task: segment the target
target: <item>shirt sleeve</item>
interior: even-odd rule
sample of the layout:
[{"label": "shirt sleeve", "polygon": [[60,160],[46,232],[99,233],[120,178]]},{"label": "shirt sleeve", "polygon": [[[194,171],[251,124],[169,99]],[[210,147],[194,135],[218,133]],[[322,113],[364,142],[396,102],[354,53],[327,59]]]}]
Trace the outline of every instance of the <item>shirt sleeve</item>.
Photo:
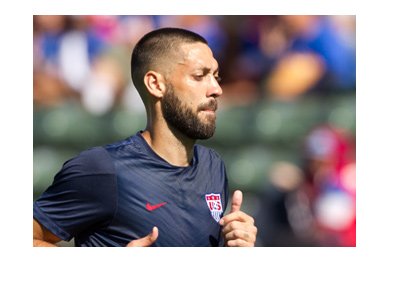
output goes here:
[{"label": "shirt sleeve", "polygon": [[69,241],[74,237],[106,225],[111,221],[115,212],[117,201],[116,177],[113,162],[107,151],[101,147],[97,147],[85,151],[65,163],[62,168],[56,175],[52,184],[34,203],[33,208],[33,217],[51,232],[63,240]]}]

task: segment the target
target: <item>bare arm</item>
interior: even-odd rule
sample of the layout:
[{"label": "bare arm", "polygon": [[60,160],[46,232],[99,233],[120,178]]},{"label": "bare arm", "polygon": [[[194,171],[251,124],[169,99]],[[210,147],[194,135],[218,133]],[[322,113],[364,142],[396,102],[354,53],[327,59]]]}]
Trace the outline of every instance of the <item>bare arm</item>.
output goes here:
[{"label": "bare arm", "polygon": [[47,229],[34,219],[33,220],[33,246],[36,247],[56,247],[55,243],[56,243],[62,240],[49,231]]},{"label": "bare arm", "polygon": [[[57,247],[56,243],[61,241],[61,239],[52,233],[33,218],[33,247]],[[158,228],[154,226],[151,233],[145,237],[136,240],[132,240],[127,246],[130,247],[145,246],[149,246],[155,242],[158,236]]]}]

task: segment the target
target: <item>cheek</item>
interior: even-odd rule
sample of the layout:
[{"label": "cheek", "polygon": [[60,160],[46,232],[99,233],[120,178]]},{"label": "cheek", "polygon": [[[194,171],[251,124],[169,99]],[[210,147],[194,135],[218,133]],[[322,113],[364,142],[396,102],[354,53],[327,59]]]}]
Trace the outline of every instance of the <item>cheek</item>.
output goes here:
[{"label": "cheek", "polygon": [[207,91],[207,84],[205,80],[201,81],[196,81],[190,77],[182,76],[181,80],[173,82],[175,94],[179,97],[183,104],[195,112],[197,112],[198,107],[204,100],[205,95]]},{"label": "cheek", "polygon": [[184,87],[186,88],[176,88],[175,91],[176,94],[184,105],[194,110],[197,110],[197,108],[201,102],[201,90],[199,90],[199,87],[193,86],[194,87],[188,86]]}]

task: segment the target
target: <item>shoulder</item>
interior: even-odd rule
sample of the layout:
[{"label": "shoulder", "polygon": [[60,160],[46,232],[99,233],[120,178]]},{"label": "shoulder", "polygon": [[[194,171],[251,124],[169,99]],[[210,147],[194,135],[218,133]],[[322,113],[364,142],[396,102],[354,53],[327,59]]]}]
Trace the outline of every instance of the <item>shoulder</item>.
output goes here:
[{"label": "shoulder", "polygon": [[[76,156],[65,162],[62,168],[61,173],[65,176],[71,177],[76,176],[84,175],[107,174],[114,174],[114,167],[113,162],[107,151],[102,147],[94,147],[81,152]],[[61,175],[60,173],[56,175]]]}]

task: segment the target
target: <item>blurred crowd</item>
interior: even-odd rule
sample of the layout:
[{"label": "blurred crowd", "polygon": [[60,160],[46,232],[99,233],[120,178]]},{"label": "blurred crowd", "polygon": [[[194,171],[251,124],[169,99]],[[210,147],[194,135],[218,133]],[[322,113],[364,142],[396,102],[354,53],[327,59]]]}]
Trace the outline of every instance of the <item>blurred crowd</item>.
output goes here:
[{"label": "blurred crowd", "polygon": [[[122,109],[131,113],[144,114],[144,108],[130,77],[130,60],[132,49],[137,41],[146,33],[159,27],[182,27],[201,34],[209,43],[219,64],[224,94],[220,99],[220,109],[239,108],[250,110],[262,103],[279,102],[285,104],[299,102],[311,96],[327,98],[342,94],[354,97],[356,86],[356,16],[314,16],[310,15],[238,16],[186,15],[162,16],[99,16],[35,15],[33,19],[33,98],[35,111],[54,109],[72,103],[81,107],[89,114],[98,118]],[[259,231],[258,246],[356,246],[355,153],[355,134],[330,123],[320,121],[304,136],[299,144],[300,162],[280,160],[270,165],[265,176],[265,188],[257,192],[258,207],[254,207],[254,214]],[[265,118],[275,119],[275,125],[259,125],[255,130],[269,136],[273,131],[258,130],[269,126],[273,129],[285,121],[275,112],[260,112],[256,119],[257,124]],[[336,112],[335,116],[340,118],[343,113]],[[35,144],[34,139],[34,172],[35,166]],[[293,122],[299,126],[303,122]],[[229,116],[224,119],[229,123]]]},{"label": "blurred crowd", "polygon": [[171,26],[193,30],[206,38],[220,64],[224,94],[221,100],[223,104],[244,105],[266,98],[273,98],[289,101],[314,91],[329,92],[355,89],[355,16],[304,16],[298,15],[276,16],[212,16],[208,15],[152,16],[38,16],[33,17],[34,25],[33,37],[34,51],[34,100],[36,105],[53,105],[69,99],[78,100],[89,112],[103,115],[122,102],[127,106],[138,109],[142,107],[130,79],[130,59],[132,48],[141,36],[155,28]]}]

